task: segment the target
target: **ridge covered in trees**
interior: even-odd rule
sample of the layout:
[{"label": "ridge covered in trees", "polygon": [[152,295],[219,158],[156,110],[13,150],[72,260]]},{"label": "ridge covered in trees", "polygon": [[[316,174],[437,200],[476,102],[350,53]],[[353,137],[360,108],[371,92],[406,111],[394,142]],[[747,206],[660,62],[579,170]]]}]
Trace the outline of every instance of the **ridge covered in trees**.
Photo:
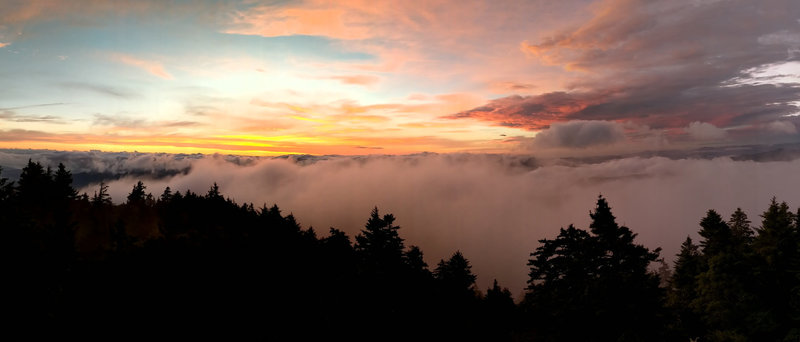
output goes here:
[{"label": "ridge covered in trees", "polygon": [[[699,244],[687,236],[670,272],[659,252],[635,243],[636,233],[617,222],[606,199],[599,196],[587,231],[570,225],[553,239],[542,239],[532,249],[527,292],[518,302],[496,281],[485,291],[477,288],[468,257],[459,251],[429,267],[419,246],[407,245],[392,214],[381,214],[377,207],[368,215],[363,229],[353,237],[334,227],[322,235],[314,227],[303,228],[291,213],[286,215],[276,206],[241,204],[223,196],[216,183],[204,194],[166,190],[161,195],[153,196],[142,181],[136,183],[122,205],[113,203],[103,182],[92,195],[76,193],[70,172],[60,165],[54,170],[29,160],[16,183],[0,177],[0,223],[4,277],[3,311],[9,319],[5,337],[81,336],[99,338],[150,336],[157,330],[175,337],[206,336],[273,338],[284,336],[299,340],[342,337],[357,340],[630,341],[797,341],[800,337],[800,213],[773,199],[757,227],[740,208],[726,220],[712,209],[699,221]],[[655,272],[651,266],[660,262],[663,266]]]}]

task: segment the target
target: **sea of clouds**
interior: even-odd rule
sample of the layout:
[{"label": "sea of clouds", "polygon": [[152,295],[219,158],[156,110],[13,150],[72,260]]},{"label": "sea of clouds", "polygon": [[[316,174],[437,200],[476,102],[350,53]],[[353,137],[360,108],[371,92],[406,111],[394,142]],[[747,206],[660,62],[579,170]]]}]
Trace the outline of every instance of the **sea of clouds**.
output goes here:
[{"label": "sea of clouds", "polygon": [[638,233],[637,242],[651,248],[663,247],[662,256],[671,262],[687,235],[698,241],[698,221],[712,208],[727,218],[738,206],[745,210],[756,227],[772,196],[796,209],[800,202],[800,160],[781,148],[743,156],[719,152],[693,153],[682,157],[634,156],[579,160],[552,159],[542,160],[522,155],[448,154],[420,154],[400,156],[292,156],[269,158],[207,155],[0,150],[0,163],[4,170],[2,176],[11,178],[30,159],[52,167],[61,162],[87,182],[78,190],[93,195],[102,179],[109,185],[109,193],[115,202],[122,202],[138,180],[143,180],[148,190],[158,197],[167,185],[174,191],[205,193],[215,181],[222,193],[240,203],[252,203],[256,206],[277,204],[285,214],[292,213],[304,227],[313,226],[323,237],[330,226],[342,229],[352,237],[362,230],[372,208],[377,206],[381,213],[394,213],[406,245],[417,245],[422,248],[426,262],[432,267],[458,249],[469,259],[478,278],[478,287],[484,291],[495,278],[518,297],[526,285],[528,256],[539,244],[539,239],[556,237],[559,228],[572,224],[587,230],[590,219],[589,214],[601,193],[609,202],[618,222]]}]

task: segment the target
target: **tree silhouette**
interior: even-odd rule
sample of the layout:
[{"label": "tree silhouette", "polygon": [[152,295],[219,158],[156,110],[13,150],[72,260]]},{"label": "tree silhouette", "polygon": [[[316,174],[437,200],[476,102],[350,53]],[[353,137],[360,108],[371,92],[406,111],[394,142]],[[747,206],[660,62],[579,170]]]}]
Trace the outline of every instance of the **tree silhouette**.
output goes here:
[{"label": "tree silhouette", "polygon": [[675,329],[676,334],[689,338],[703,336],[705,333],[700,316],[702,311],[696,308],[694,302],[698,296],[698,276],[705,270],[705,263],[698,245],[694,244],[691,238],[687,236],[686,240],[682,244],[679,253],[675,262],[674,272],[670,281],[671,291],[669,297],[669,305],[674,310],[678,318]]},{"label": "tree silhouette", "polygon": [[422,276],[428,276],[431,274],[426,263],[423,258],[423,253],[418,246],[410,246],[408,250],[404,253],[404,257],[405,263],[412,272]]},{"label": "tree silhouette", "polygon": [[721,253],[727,250],[730,246],[732,235],[731,229],[718,213],[713,210],[708,210],[706,216],[701,220],[700,225],[703,228],[699,231],[699,235],[705,239],[701,243],[703,254],[708,257]]},{"label": "tree silhouette", "polygon": [[127,197],[127,202],[130,204],[140,204],[144,203],[146,196],[145,190],[146,186],[140,181],[139,181],[134,185],[132,190]]},{"label": "tree silhouette", "polygon": [[392,339],[583,341],[702,340],[796,341],[800,336],[800,217],[773,198],[756,230],[740,208],[726,221],[712,209],[700,220],[700,246],[688,237],[682,244],[671,275],[666,271],[669,314],[663,310],[663,295],[658,276],[647,268],[660,254],[635,243],[636,233],[618,224],[606,200],[599,196],[587,231],[570,225],[551,239],[543,239],[531,255],[528,288],[521,305],[515,305],[510,292],[495,281],[482,297],[476,286],[470,263],[459,250],[441,261],[430,271],[419,246],[406,247],[392,214],[380,215],[376,206],[353,243],[345,232],[332,227],[324,238],[311,227],[306,228],[291,214],[284,216],[277,205],[255,209],[252,203],[239,203],[223,196],[215,183],[204,196],[188,190],[183,194],[167,187],[156,202],[141,181],[134,185],[124,204],[112,204],[105,182],[93,196],[75,196],[71,173],[61,163],[55,171],[29,159],[17,183],[0,176],[0,249],[3,253],[4,306],[11,334],[32,322],[43,329],[23,331],[36,340],[50,332],[64,333],[58,327],[92,324],[123,328],[122,324],[146,327],[153,321],[166,322],[162,327],[210,326],[233,327],[246,338],[289,332],[301,340],[328,338],[373,339],[393,331]]},{"label": "tree silhouette", "polygon": [[95,192],[91,200],[91,203],[97,206],[110,205],[112,204],[111,199],[108,193],[108,186],[103,181],[99,185],[99,191]]},{"label": "tree silhouette", "polygon": [[471,294],[474,289],[473,287],[475,283],[476,277],[471,271],[471,266],[467,260],[460,251],[456,251],[448,260],[441,260],[438,264],[434,272],[435,277],[440,281],[448,288],[457,293]]},{"label": "tree silhouette", "polygon": [[364,229],[356,237],[356,242],[354,248],[359,255],[370,272],[382,273],[386,271],[393,271],[401,267],[403,263],[403,254],[404,246],[403,239],[399,237],[398,230],[401,227],[393,225],[395,219],[392,214],[387,214],[381,217],[376,206],[372,211]]},{"label": "tree silhouette", "polygon": [[[761,290],[759,299],[763,306],[761,323],[764,327],[763,331],[770,331],[762,338],[772,340],[791,340],[800,338],[800,272],[800,227],[796,225],[797,219],[794,213],[789,210],[788,205],[784,202],[778,203],[774,197],[768,208],[761,216],[763,220],[761,227],[757,229],[758,234],[753,243],[753,247],[760,264],[758,270]],[[779,328],[768,329],[771,325]]]},{"label": "tree silhouette", "polygon": [[700,223],[701,229],[699,233],[704,239],[701,243],[703,247],[703,272],[696,276],[697,284],[696,298],[692,303],[700,312],[706,326],[711,327],[706,335],[713,340],[729,340],[746,339],[753,334],[749,329],[757,319],[752,317],[755,307],[755,299],[751,293],[752,282],[747,274],[753,268],[752,253],[748,237],[749,221],[744,213],[739,208],[732,216],[729,222],[735,226],[735,231],[713,210],[709,210]]},{"label": "tree silhouette", "polygon": [[71,172],[66,169],[63,163],[59,163],[58,168],[54,176],[54,191],[56,194],[57,198],[64,200],[69,200],[74,199],[77,195],[77,191],[72,187],[73,179]]},{"label": "tree silhouette", "polygon": [[[592,234],[571,225],[566,229],[561,229],[555,240],[543,239],[529,261],[530,271],[529,290],[526,296],[525,303],[537,324],[534,328],[536,335],[543,336],[545,340],[561,340],[610,341],[623,339],[640,340],[654,340],[662,337],[663,331],[663,296],[658,277],[648,271],[647,266],[658,258],[658,249],[652,252],[647,248],[633,243],[635,236],[629,229],[618,225],[605,199],[600,195],[594,212],[590,212]],[[581,326],[581,329],[573,329],[574,325]]]}]

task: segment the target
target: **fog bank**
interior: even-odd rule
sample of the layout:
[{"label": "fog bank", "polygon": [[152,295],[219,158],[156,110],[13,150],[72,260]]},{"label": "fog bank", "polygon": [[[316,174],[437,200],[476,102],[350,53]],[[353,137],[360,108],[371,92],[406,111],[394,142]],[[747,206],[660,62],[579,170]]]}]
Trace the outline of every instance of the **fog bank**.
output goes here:
[{"label": "fog bank", "polygon": [[[800,202],[800,160],[761,162],[720,157],[711,159],[670,159],[662,157],[630,157],[589,164],[542,163],[530,157],[456,154],[422,154],[406,156],[326,157],[252,159],[245,163],[233,161],[229,157],[209,156],[190,160],[189,172],[145,181],[148,191],[157,196],[169,185],[173,191],[205,193],[213,182],[218,183],[222,193],[240,203],[251,202],[256,206],[277,204],[285,214],[293,213],[304,227],[312,226],[324,236],[330,226],[342,229],[352,237],[362,229],[372,208],[376,205],[382,213],[394,213],[406,244],[420,246],[430,267],[459,249],[472,263],[481,290],[485,290],[495,278],[517,296],[526,285],[528,256],[538,245],[538,239],[555,237],[559,228],[573,223],[580,228],[588,228],[589,215],[600,193],[607,198],[619,223],[626,225],[639,235],[636,241],[651,248],[663,247],[662,256],[671,261],[687,235],[697,238],[698,223],[708,209],[715,209],[726,217],[738,207],[743,208],[756,226],[773,195],[795,208]],[[122,202],[138,178],[129,176],[110,182],[110,194],[115,201]],[[89,186],[80,190],[91,195],[97,186]]]}]

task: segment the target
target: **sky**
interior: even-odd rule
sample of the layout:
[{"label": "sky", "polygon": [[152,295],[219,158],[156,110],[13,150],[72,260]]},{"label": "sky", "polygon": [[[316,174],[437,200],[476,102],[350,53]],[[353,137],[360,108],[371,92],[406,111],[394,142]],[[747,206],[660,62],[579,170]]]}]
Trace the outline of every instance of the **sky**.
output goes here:
[{"label": "sky", "polygon": [[800,38],[800,2],[795,0],[409,1],[228,1],[2,0],[0,12],[0,176],[14,178],[29,159],[54,167],[61,161],[76,175],[80,192],[93,193],[104,179],[116,204],[121,202],[139,179],[157,196],[168,185],[175,191],[203,193],[216,181],[223,193],[240,203],[273,204],[296,216],[304,228],[312,226],[323,236],[329,226],[357,235],[373,207],[395,215],[407,244],[421,246],[429,266],[459,250],[471,261],[481,290],[497,279],[519,297],[527,279],[526,261],[540,239],[556,237],[559,227],[587,228],[598,194],[606,197],[619,221],[637,233],[637,243],[663,250],[661,256],[670,262],[687,235],[698,241],[698,223],[709,208],[726,217],[741,206],[756,226],[772,196],[796,209],[800,200]]},{"label": "sky", "polygon": [[508,153],[567,156],[749,144],[770,144],[800,141],[800,3],[794,0],[564,1],[241,1],[101,1],[5,0],[0,6],[0,148],[276,155],[295,154],[329,155],[404,154],[426,152]]}]

